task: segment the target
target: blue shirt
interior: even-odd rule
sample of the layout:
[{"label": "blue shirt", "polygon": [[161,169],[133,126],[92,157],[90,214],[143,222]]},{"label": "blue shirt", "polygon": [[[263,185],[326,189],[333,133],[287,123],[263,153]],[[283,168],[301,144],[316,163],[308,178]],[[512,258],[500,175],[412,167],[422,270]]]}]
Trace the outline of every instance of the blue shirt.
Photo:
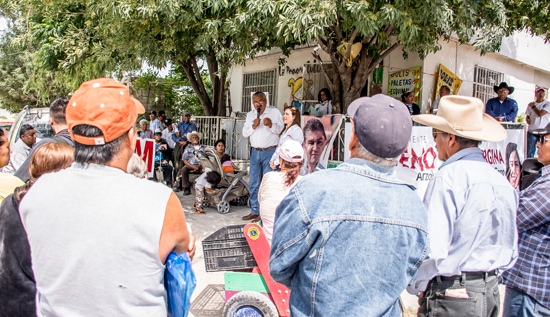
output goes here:
[{"label": "blue shirt", "polygon": [[546,166],[541,171],[541,176],[536,179],[529,187],[521,192],[519,206],[517,213],[517,226],[519,234],[519,256],[516,265],[511,269],[502,275],[504,284],[510,287],[521,291],[532,297],[548,309],[550,309],[550,199],[550,166]]},{"label": "blue shirt", "polygon": [[180,141],[187,141],[187,134],[192,132],[194,131],[198,131],[195,123],[190,121],[189,123],[181,122],[177,124],[177,127],[178,131],[182,137],[177,136],[175,133],[172,136],[172,140],[176,142],[176,143]]},{"label": "blue shirt", "polygon": [[484,160],[481,150],[475,146],[458,151],[446,161],[428,184],[424,199],[428,215],[428,230],[430,237],[430,251],[427,258],[422,264],[415,279],[407,289],[411,294],[417,294],[425,290],[429,281],[436,276],[455,276],[465,272],[486,272],[511,269],[518,256],[517,246],[516,213],[518,202],[518,195],[506,178]]},{"label": "blue shirt", "polygon": [[510,122],[514,122],[518,112],[518,107],[517,102],[513,99],[507,97],[502,104],[499,100],[497,96],[496,98],[489,99],[487,103],[485,112],[494,118],[499,117],[504,117],[503,121]]},{"label": "blue shirt", "polygon": [[289,194],[279,205],[276,212],[270,258],[270,273],[274,280],[291,288],[289,303],[292,317],[312,316],[401,316],[398,298],[416,272],[427,252],[428,238],[426,230],[427,221],[425,209],[419,197],[412,188],[402,183],[397,177],[395,168],[383,167],[361,158],[351,158],[335,169],[323,170],[306,176],[292,188]]}]

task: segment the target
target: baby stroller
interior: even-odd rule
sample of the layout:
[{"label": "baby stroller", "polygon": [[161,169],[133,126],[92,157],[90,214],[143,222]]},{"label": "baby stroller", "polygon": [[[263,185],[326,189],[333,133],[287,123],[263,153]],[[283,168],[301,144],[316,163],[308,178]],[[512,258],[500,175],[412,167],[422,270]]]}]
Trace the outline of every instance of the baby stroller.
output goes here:
[{"label": "baby stroller", "polygon": [[236,174],[228,173],[223,171],[220,159],[212,149],[208,148],[204,151],[196,151],[195,155],[200,159],[202,167],[206,168],[207,167],[214,171],[218,172],[222,177],[222,179],[218,186],[216,194],[205,192],[205,196],[208,202],[217,205],[217,209],[220,213],[225,214],[229,212],[230,206],[229,202],[235,200],[237,205],[246,205],[250,206],[249,186],[244,177],[248,175],[247,171],[240,171]]}]

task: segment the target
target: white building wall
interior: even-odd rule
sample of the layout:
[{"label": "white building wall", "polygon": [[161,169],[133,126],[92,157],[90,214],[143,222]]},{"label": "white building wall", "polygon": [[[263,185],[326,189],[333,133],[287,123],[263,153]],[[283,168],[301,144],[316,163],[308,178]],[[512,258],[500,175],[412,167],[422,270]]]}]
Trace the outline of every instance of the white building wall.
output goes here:
[{"label": "white building wall", "polygon": [[[277,107],[282,112],[284,109],[284,103],[291,104],[291,97],[290,95],[291,89],[288,85],[289,80],[293,78],[295,79],[303,75],[302,70],[303,66],[308,63],[316,63],[312,55],[314,46],[310,47],[294,50],[286,60],[285,66],[279,66],[278,62],[280,58],[286,58],[280,51],[275,51],[273,54],[257,56],[254,60],[247,59],[246,66],[236,66],[232,68],[229,74],[231,79],[230,90],[233,108],[233,111],[241,111],[241,105],[243,89],[243,74],[249,73],[253,73],[272,69],[276,69],[277,77],[277,84],[275,103],[270,96],[270,104]],[[323,61],[329,61],[330,59],[326,53],[320,51]]]},{"label": "white building wall", "polygon": [[[518,102],[519,113],[524,112],[528,103],[534,99],[535,84],[550,89],[550,45],[544,44],[543,40],[537,37],[532,37],[524,33],[519,33],[504,40],[500,53],[488,53],[483,56],[470,45],[460,45],[457,41],[441,42],[442,49],[434,54],[429,54],[423,62],[417,54],[411,53],[405,61],[401,48],[397,49],[383,60],[384,74],[382,86],[382,92],[387,94],[389,74],[405,69],[422,66],[422,80],[420,104],[423,114],[433,101],[434,95],[435,75],[441,63],[457,75],[463,82],[458,95],[473,96],[473,89],[474,69],[476,65],[504,73],[504,80],[510,85],[515,87],[515,92],[509,96]],[[287,85],[290,79],[302,76],[301,69],[307,63],[314,63],[314,59],[311,53],[315,45],[294,50],[287,60],[285,66],[279,67],[278,60],[285,57],[279,50],[273,50],[257,56],[254,60],[247,60],[245,66],[234,66],[230,72],[230,88],[233,111],[241,111],[241,106],[243,86],[243,74],[273,69],[277,70],[277,85],[275,103],[271,98],[271,104],[277,106],[282,112],[285,103],[291,104],[291,88]],[[329,56],[320,50],[323,61],[330,62]]]},{"label": "white building wall", "polygon": [[[514,87],[516,91],[508,97],[517,100],[519,108],[518,114],[525,111],[528,103],[534,100],[534,93],[536,85],[542,86],[546,88],[550,88],[550,74],[543,70],[537,69],[532,66],[510,58],[499,53],[488,53],[484,56],[480,56],[480,52],[475,50],[472,46],[464,45],[452,41],[448,43],[442,43],[442,49],[434,54],[429,54],[424,61],[423,71],[422,110],[424,113],[433,101],[435,84],[435,73],[438,69],[440,63],[456,74],[463,82],[458,94],[466,96],[473,96],[474,76],[474,70],[476,65],[478,65],[504,74],[504,79],[509,85]],[[541,58],[541,66],[546,68],[547,57]],[[543,48],[548,49],[547,45]]]}]

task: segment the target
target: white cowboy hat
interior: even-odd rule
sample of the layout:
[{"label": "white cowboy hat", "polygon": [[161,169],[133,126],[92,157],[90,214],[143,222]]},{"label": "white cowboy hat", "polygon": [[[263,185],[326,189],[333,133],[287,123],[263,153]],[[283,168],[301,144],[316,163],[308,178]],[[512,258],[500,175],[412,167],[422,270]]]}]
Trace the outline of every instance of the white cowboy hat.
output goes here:
[{"label": "white cowboy hat", "polygon": [[194,135],[198,136],[199,140],[202,139],[202,133],[195,131],[193,131],[187,134],[187,140],[189,140],[192,138],[190,137]]},{"label": "white cowboy hat", "polygon": [[416,115],[412,116],[413,121],[420,123],[451,134],[470,139],[481,141],[498,142],[504,140],[507,135],[506,131],[502,125],[492,117],[483,112],[484,104],[479,98],[451,95],[453,96],[445,96],[441,98],[437,115],[427,114]]}]

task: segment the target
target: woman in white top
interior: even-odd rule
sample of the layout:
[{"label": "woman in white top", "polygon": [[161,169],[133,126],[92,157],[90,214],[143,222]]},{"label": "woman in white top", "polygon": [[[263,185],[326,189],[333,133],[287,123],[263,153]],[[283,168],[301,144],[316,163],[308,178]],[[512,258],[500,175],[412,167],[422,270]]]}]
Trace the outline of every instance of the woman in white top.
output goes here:
[{"label": "woman in white top", "polygon": [[276,149],[279,154],[279,163],[281,167],[281,172],[274,171],[266,173],[263,177],[258,194],[258,198],[263,229],[269,244],[271,244],[272,237],[275,218],[276,210],[281,201],[286,197],[293,186],[301,179],[300,170],[304,157],[304,152],[302,146],[299,142],[292,140],[288,140]]},{"label": "woman in white top", "polygon": [[324,88],[319,91],[318,98],[318,102],[315,106],[314,104],[314,109],[317,111],[316,116],[321,117],[325,115],[331,115],[332,113],[331,95],[329,89],[325,88]]},{"label": "woman in white top", "polygon": [[[288,140],[293,140],[303,144],[304,138],[303,133],[300,122],[301,122],[300,113],[297,107],[291,106],[285,109],[283,117],[284,127],[283,131],[279,135],[279,139],[278,148]],[[276,150],[273,155],[270,161],[270,166],[273,170],[277,170],[279,165],[279,157],[278,150]]]}]

